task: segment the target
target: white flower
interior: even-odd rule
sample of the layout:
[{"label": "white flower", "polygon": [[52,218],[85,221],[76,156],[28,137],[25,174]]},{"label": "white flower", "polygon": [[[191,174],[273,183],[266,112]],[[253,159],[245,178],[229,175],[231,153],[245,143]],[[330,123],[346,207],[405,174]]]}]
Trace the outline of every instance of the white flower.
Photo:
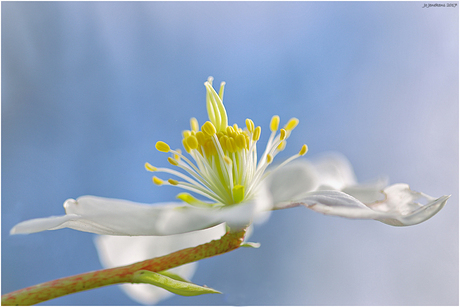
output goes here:
[{"label": "white flower", "polygon": [[[212,77],[205,84],[207,92],[206,99],[209,120],[200,129],[196,118],[191,119],[191,130],[184,130],[182,144],[194,162],[182,154],[181,150],[173,150],[167,143],[160,141],[155,144],[159,151],[172,154],[168,159],[169,163],[185,172],[180,172],[174,169],[155,167],[148,163],[144,165],[149,172],[168,173],[179,179],[162,180],[154,175],[153,182],[158,185],[171,185],[190,191],[207,198],[208,202],[202,201],[187,193],[180,193],[176,196],[183,202],[151,205],[141,204],[123,200],[103,198],[94,196],[83,196],[76,199],[69,199],[63,204],[67,215],[30,220],[18,224],[11,230],[11,234],[32,233],[47,230],[53,230],[67,227],[72,229],[106,235],[149,236],[159,236],[179,234],[208,228],[223,223],[235,230],[248,226],[261,212],[270,210],[272,205],[263,187],[263,181],[270,172],[265,171],[277,154],[285,148],[287,139],[299,121],[295,118],[290,119],[284,127],[279,129],[279,116],[274,116],[270,123],[271,134],[264,152],[259,160],[257,156],[257,145],[261,132],[261,126],[255,126],[252,120],[246,119],[246,126],[244,130],[236,125],[228,126],[226,111],[222,102],[223,98],[224,83],[221,84],[219,94],[212,88]],[[304,144],[299,152],[279,165],[275,170],[306,153],[308,148]]]},{"label": "white flower", "polygon": [[[183,172],[174,169],[155,167],[148,163],[144,164],[148,171],[173,175],[178,179],[163,180],[153,176],[153,182],[158,185],[172,185],[205,197],[207,201],[200,200],[187,193],[180,193],[176,196],[183,202],[150,205],[115,199],[87,196],[67,200],[64,204],[66,215],[31,220],[19,223],[11,230],[11,234],[30,233],[66,227],[107,236],[97,238],[96,243],[103,265],[107,267],[116,266],[167,254],[176,250],[201,244],[221,236],[224,232],[224,223],[236,231],[249,225],[256,219],[267,215],[269,211],[302,205],[320,213],[350,218],[374,219],[390,225],[401,226],[413,225],[427,220],[439,211],[446,203],[448,195],[436,199],[422,193],[411,191],[407,184],[398,184],[386,187],[386,180],[363,185],[357,184],[353,171],[348,161],[340,155],[328,155],[316,161],[299,160],[285,165],[308,152],[305,144],[300,151],[271,170],[266,170],[277,154],[285,148],[287,139],[299,121],[295,118],[290,119],[284,127],[279,129],[280,117],[274,116],[270,123],[271,134],[263,153],[258,160],[257,145],[262,129],[255,126],[252,120],[246,119],[246,127],[242,129],[236,125],[228,126],[226,111],[222,102],[223,98],[224,83],[222,83],[218,94],[212,87],[212,77],[205,84],[207,92],[206,98],[209,120],[200,129],[196,118],[191,119],[191,130],[184,131],[182,143],[191,160],[182,154],[180,150],[173,150],[164,142],[157,142],[156,147],[159,151],[172,154],[167,160],[175,167],[180,168]],[[153,287],[143,285],[131,286],[127,285],[123,288],[134,298],[143,303],[155,303],[159,298],[158,294],[150,291]],[[189,277],[194,273],[193,264],[176,268]],[[112,236],[142,236],[138,237],[116,237]],[[421,199],[425,205],[415,202]]]}]

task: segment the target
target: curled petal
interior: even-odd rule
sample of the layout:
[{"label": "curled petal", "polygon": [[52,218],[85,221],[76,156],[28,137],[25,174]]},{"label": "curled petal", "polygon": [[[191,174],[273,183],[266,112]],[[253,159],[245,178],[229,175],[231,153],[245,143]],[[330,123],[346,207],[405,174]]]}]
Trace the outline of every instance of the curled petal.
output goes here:
[{"label": "curled petal", "polygon": [[[418,192],[410,190],[408,185],[404,184],[397,184],[388,187],[382,192],[385,197],[383,200],[374,202],[369,204],[365,204],[354,197],[343,192],[330,190],[324,191],[317,191],[311,192],[303,198],[292,203],[291,206],[298,205],[303,205],[317,212],[325,214],[350,218],[367,219],[374,219],[393,226],[406,226],[418,224],[430,218],[442,209],[446,202],[449,196],[443,196],[437,199],[431,197]],[[429,202],[424,205],[415,201],[421,199]]]},{"label": "curled petal", "polygon": [[[106,268],[121,266],[168,254],[185,248],[197,246],[219,238],[225,234],[225,227],[223,223],[219,225],[208,229],[189,233],[167,236],[138,236],[134,237],[122,236],[96,236],[95,242],[101,263]],[[124,284],[120,286],[133,300],[146,305],[151,305],[172,295],[171,293],[163,289],[149,285],[141,284]],[[171,272],[177,274],[186,279],[191,279],[197,267],[197,263],[191,263],[168,270]]]},{"label": "curled petal", "polygon": [[69,199],[63,204],[67,214],[64,216],[35,219],[22,222],[16,225],[9,233],[14,234],[20,234],[59,229],[66,227],[82,231],[105,235],[148,236],[160,236],[184,233],[208,228],[226,222],[229,227],[236,230],[248,226],[256,212],[256,205],[252,203],[244,203],[227,207],[199,208],[180,203],[159,204],[153,205],[143,204],[122,200],[105,198],[93,196],[81,196],[77,200]]}]

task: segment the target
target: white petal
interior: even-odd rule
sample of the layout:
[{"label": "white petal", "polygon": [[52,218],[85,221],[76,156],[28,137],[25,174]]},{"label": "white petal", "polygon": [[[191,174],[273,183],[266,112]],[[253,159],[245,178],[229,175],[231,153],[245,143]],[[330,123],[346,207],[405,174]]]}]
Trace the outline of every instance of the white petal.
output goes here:
[{"label": "white petal", "polygon": [[372,183],[354,185],[343,188],[342,191],[356,198],[364,203],[370,203],[383,200],[385,196],[383,192],[384,189],[387,185],[388,179],[381,179]]},{"label": "white petal", "polygon": [[269,176],[263,181],[264,187],[262,188],[268,190],[271,200],[275,205],[274,209],[281,208],[283,203],[299,198],[307,192],[315,190],[319,185],[318,175],[313,165],[308,160],[300,160],[291,163],[269,174]]},{"label": "white petal", "polygon": [[311,162],[317,174],[317,179],[320,186],[321,184],[321,189],[337,190],[340,190],[347,186],[350,186],[356,184],[356,178],[351,164],[346,157],[338,153],[334,153],[326,153],[317,158],[312,160]]},{"label": "white petal", "polygon": [[328,153],[311,161],[303,159],[299,159],[269,174],[264,183],[270,192],[272,200],[274,204],[273,209],[280,209],[284,208],[290,204],[292,200],[299,199],[308,193],[319,189],[324,190],[339,190],[347,186],[354,185],[356,182],[354,173],[350,163],[344,156],[337,153]]},{"label": "white petal", "polygon": [[[200,245],[222,237],[225,233],[225,226],[222,224],[217,226],[204,230],[183,234],[167,236],[138,236],[134,237],[120,236],[99,236],[95,238],[95,242],[102,265],[106,268],[121,266],[165,255],[186,248]],[[173,295],[166,290],[150,285],[138,284],[132,285],[128,284],[124,284],[120,286],[132,299],[143,304],[150,305],[155,304],[159,301]],[[190,280],[196,269],[198,263],[191,263],[169,270],[185,278]]]},{"label": "white petal", "polygon": [[[425,221],[435,215],[445,204],[449,196],[445,196],[435,199],[421,193],[410,190],[407,184],[398,184],[386,188],[383,192],[385,199],[380,201],[369,204],[365,204],[350,195],[343,192],[330,190],[328,191],[317,191],[311,192],[303,198],[291,204],[293,206],[301,204],[317,212],[329,215],[339,216],[348,218],[369,219],[374,219],[393,226],[405,226],[414,225]],[[421,198],[429,201],[425,206],[414,201]]]},{"label": "white petal", "polygon": [[239,229],[249,225],[256,212],[256,205],[252,203],[244,203],[228,207],[207,209],[194,207],[181,203],[175,203],[151,205],[136,203],[124,200],[113,199],[91,196],[82,196],[76,200],[70,199],[65,202],[64,206],[67,214],[65,216],[36,219],[19,223],[11,230],[11,234],[26,233],[31,233],[46,230],[52,230],[66,227],[82,231],[110,235],[126,235],[130,236],[139,235],[154,235],[159,236],[176,234],[205,229],[225,222],[233,229]]},{"label": "white petal", "polygon": [[332,215],[350,218],[367,219],[373,219],[390,217],[390,215],[375,211],[369,208],[364,204],[355,198],[347,194],[340,191],[328,190],[326,191],[316,191],[308,193],[308,195],[292,204],[293,205],[303,205],[317,212],[329,215]]},{"label": "white petal", "polygon": [[[395,226],[405,226],[418,224],[430,218],[440,211],[446,203],[449,196],[443,196],[437,199],[419,192],[412,191],[407,184],[395,184],[384,189],[382,193],[386,196],[384,200],[368,204],[371,209],[389,213],[393,216],[390,218],[377,219],[384,223]],[[425,202],[425,205],[417,201]]]}]

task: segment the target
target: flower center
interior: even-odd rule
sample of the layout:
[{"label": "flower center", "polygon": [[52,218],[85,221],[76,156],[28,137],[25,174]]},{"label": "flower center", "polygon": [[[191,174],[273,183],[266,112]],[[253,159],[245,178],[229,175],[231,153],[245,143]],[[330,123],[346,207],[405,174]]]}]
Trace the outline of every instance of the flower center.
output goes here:
[{"label": "flower center", "polygon": [[[254,198],[262,181],[268,173],[266,169],[277,154],[285,148],[286,140],[299,121],[295,118],[290,119],[286,125],[278,131],[280,116],[273,116],[270,123],[271,134],[264,152],[259,161],[257,157],[257,143],[261,134],[261,126],[256,127],[251,119],[246,119],[246,128],[241,128],[236,124],[228,126],[227,114],[223,102],[224,83],[222,81],[218,95],[212,86],[212,76],[205,83],[207,108],[209,120],[202,125],[200,131],[197,119],[192,118],[190,122],[191,130],[183,131],[183,138],[182,143],[185,150],[193,159],[194,163],[182,154],[180,150],[173,150],[164,142],[160,141],[156,143],[156,150],[172,153],[172,157],[168,158],[169,163],[185,171],[188,175],[169,168],[157,168],[146,162],[145,166],[148,171],[169,173],[184,180],[180,181],[171,178],[166,181],[154,176],[152,181],[158,185],[167,184],[177,186],[206,197],[216,203],[210,204],[199,200],[187,193],[181,193],[177,195],[178,198],[192,205],[205,207],[237,204]],[[278,168],[307,152],[307,145],[303,145],[299,153],[284,161]]]}]

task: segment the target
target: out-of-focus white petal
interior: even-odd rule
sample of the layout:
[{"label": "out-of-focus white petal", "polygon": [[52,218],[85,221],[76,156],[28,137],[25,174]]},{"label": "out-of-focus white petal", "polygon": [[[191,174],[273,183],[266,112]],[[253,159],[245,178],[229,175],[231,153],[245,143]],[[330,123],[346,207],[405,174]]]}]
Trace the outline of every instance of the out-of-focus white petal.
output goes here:
[{"label": "out-of-focus white petal", "polygon": [[18,224],[11,230],[10,234],[31,233],[46,230],[53,230],[67,227],[82,231],[108,235],[125,235],[129,236],[144,235],[148,236],[152,235],[157,236],[177,234],[204,229],[226,222],[234,230],[245,227],[250,223],[257,211],[255,203],[243,203],[231,206],[211,208],[198,208],[182,203],[174,203],[150,205],[137,203],[129,201],[91,196],[82,196],[76,200],[70,199],[65,202],[64,206],[67,214],[65,216],[44,218],[25,221]]},{"label": "out-of-focus white petal", "polygon": [[319,157],[311,161],[312,164],[316,172],[317,179],[320,186],[319,189],[325,189],[340,190],[347,186],[356,184],[356,177],[353,170],[352,166],[346,157],[341,154],[337,153],[330,152],[323,154]]},{"label": "out-of-focus white petal", "polygon": [[384,188],[388,185],[388,180],[383,178],[371,183],[359,184],[348,186],[342,189],[343,192],[348,194],[356,198],[364,203],[370,203],[378,201],[383,200],[385,196],[383,193]]},{"label": "out-of-focus white petal", "polygon": [[[165,255],[186,248],[200,245],[222,237],[225,233],[225,225],[221,224],[208,229],[182,234],[167,236],[138,236],[134,237],[120,236],[96,236],[95,242],[101,263],[106,268],[121,266]],[[139,284],[124,284],[120,287],[134,300],[147,305],[155,304],[160,300],[165,299],[173,294],[160,288],[151,285]],[[171,269],[170,271],[190,280],[196,269],[198,263],[192,263]]]},{"label": "out-of-focus white petal", "polygon": [[340,190],[345,187],[356,184],[355,174],[349,162],[343,155],[336,153],[327,153],[313,160],[299,159],[269,174],[264,183],[271,196],[273,204],[273,209],[281,209],[288,205],[292,200],[300,198],[307,193],[317,190]]},{"label": "out-of-focus white petal", "polygon": [[270,200],[274,205],[273,209],[277,209],[284,203],[300,197],[306,193],[315,190],[319,185],[319,179],[316,170],[310,162],[306,160],[297,160],[269,174],[269,176],[263,181],[263,188],[268,195],[264,197]]}]

